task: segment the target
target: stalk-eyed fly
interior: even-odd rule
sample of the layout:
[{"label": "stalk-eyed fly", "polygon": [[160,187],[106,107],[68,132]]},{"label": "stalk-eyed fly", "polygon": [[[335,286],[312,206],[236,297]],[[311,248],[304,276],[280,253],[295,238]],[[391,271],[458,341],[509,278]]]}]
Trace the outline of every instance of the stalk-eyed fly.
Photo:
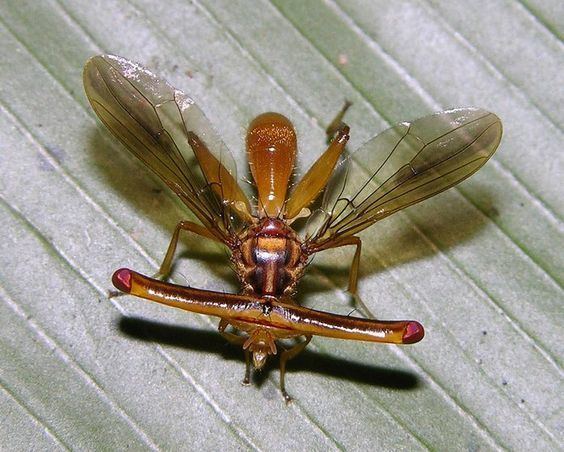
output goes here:
[{"label": "stalk-eyed fly", "polygon": [[[306,347],[313,335],[384,343],[409,344],[420,341],[425,333],[422,324],[412,320],[386,321],[333,314],[299,306],[292,297],[312,255],[321,251],[344,246],[355,247],[347,289],[363,307],[357,294],[361,241],[357,234],[381,219],[453,186],[477,171],[493,154],[501,140],[502,128],[499,118],[490,112],[475,108],[452,109],[394,126],[373,138],[349,155],[343,153],[349,137],[349,127],[342,121],[348,102],[327,130],[330,141],[326,150],[294,186],[290,187],[297,149],[297,137],[292,123],[283,115],[271,112],[259,115],[250,123],[246,138],[247,155],[257,194],[253,203],[239,186],[233,157],[206,117],[190,97],[139,65],[118,56],[100,55],[89,59],[84,68],[84,87],[95,113],[117,138],[176,194],[197,218],[197,222],[183,220],[178,223],[158,274],[153,279],[123,267],[113,274],[113,285],[123,292],[188,311],[220,317],[219,331],[229,341],[243,347],[247,363],[244,382],[249,383],[251,367],[261,369],[270,355],[280,354],[280,388],[286,401],[291,400],[285,389],[285,364]],[[164,282],[171,269],[179,235],[183,230],[222,244],[228,249],[241,286],[240,294],[230,294],[186,287]],[[292,227],[294,220],[305,217],[308,222],[300,235]],[[311,208],[321,196],[319,207]]]}]

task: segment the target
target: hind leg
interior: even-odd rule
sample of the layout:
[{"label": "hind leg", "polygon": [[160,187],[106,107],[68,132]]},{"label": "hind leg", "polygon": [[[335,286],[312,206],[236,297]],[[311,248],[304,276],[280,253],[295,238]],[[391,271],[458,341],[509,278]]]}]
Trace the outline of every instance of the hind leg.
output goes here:
[{"label": "hind leg", "polygon": [[334,118],[326,129],[327,140],[328,144],[332,140],[336,133],[348,126],[343,120],[343,118],[346,113],[348,109],[352,104],[352,103],[346,99],[344,105]]}]

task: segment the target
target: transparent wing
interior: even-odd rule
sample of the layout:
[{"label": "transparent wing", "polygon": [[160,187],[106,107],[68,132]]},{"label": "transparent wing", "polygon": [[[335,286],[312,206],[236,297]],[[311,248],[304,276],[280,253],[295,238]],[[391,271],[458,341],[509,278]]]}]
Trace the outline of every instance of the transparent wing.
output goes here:
[{"label": "transparent wing", "polygon": [[224,241],[232,234],[238,220],[249,221],[251,208],[248,199],[237,184],[235,165],[232,156],[203,113],[186,94],[170,85],[139,65],[120,57],[109,55],[99,55],[88,60],[84,69],[84,85],[87,96],[96,114],[108,128],[130,151],[150,168],[173,190],[207,228]]},{"label": "transparent wing", "polygon": [[308,241],[313,250],[322,244],[327,247],[329,241],[345,236],[352,236],[389,215],[449,188],[473,174],[490,158],[498,146],[502,133],[502,126],[498,117],[492,113],[477,108],[462,108],[442,112],[421,118],[411,123],[401,123],[385,131],[366,143],[340,163],[337,167],[325,193],[321,209],[313,214],[308,226]]}]

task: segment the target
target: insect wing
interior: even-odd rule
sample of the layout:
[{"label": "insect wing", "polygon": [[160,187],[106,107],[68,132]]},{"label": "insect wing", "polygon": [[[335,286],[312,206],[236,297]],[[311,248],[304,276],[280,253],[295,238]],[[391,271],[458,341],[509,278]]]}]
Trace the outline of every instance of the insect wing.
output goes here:
[{"label": "insect wing", "polygon": [[489,159],[499,145],[502,133],[501,120],[492,113],[477,108],[463,108],[441,112],[421,118],[411,123],[401,123],[383,132],[363,145],[339,164],[327,187],[320,211],[314,213],[310,222],[308,240],[312,248],[338,237],[352,236],[389,215],[449,188],[473,174]]},{"label": "insect wing", "polygon": [[229,151],[212,127],[209,121],[190,97],[170,85],[139,65],[120,57],[109,55],[100,55],[89,59],[84,68],[84,85],[87,96],[98,117],[127,148],[157,174],[183,201],[207,228],[211,229],[220,239],[224,239],[233,231],[233,211],[246,222],[250,217],[249,201],[236,182],[235,164]]}]

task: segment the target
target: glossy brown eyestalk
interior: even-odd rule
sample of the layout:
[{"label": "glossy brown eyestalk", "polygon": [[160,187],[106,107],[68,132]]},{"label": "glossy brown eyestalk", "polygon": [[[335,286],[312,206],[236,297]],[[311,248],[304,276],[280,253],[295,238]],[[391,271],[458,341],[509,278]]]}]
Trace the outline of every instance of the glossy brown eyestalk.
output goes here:
[{"label": "glossy brown eyestalk", "polygon": [[[101,55],[89,59],[84,68],[84,85],[88,99],[100,119],[125,146],[163,180],[194,214],[198,222],[183,220],[178,223],[156,278],[149,278],[126,268],[114,272],[113,283],[122,292],[192,312],[220,317],[219,331],[229,341],[243,347],[247,363],[245,382],[249,381],[251,363],[256,370],[262,368],[269,356],[280,353],[280,387],[285,400],[291,400],[285,389],[285,364],[304,349],[314,335],[336,338],[395,344],[410,344],[420,341],[425,334],[421,324],[413,320],[384,321],[332,314],[298,306],[293,297],[311,256],[320,251],[343,246],[355,246],[355,252],[350,272],[348,289],[360,307],[367,311],[357,293],[361,243],[356,234],[384,217],[451,187],[477,171],[491,156],[499,145],[502,133],[501,121],[494,114],[475,108],[462,108],[440,112],[409,123],[401,123],[383,132],[346,157],[341,156],[349,137],[349,127],[341,121],[350,103],[346,104],[327,130],[330,141],[327,149],[288,194],[297,152],[296,132],[290,121],[279,113],[265,113],[254,119],[249,126],[246,142],[250,167],[257,191],[257,204],[253,205],[238,184],[233,158],[202,112],[189,97],[137,64],[117,56]],[[162,281],[170,272],[181,230],[224,244],[230,250],[232,263],[241,284],[241,294],[229,294],[180,286]],[[291,225],[296,218],[309,216],[306,229],[299,234]],[[310,211],[310,207],[324,191],[320,209]]]}]

